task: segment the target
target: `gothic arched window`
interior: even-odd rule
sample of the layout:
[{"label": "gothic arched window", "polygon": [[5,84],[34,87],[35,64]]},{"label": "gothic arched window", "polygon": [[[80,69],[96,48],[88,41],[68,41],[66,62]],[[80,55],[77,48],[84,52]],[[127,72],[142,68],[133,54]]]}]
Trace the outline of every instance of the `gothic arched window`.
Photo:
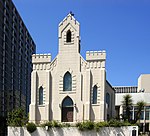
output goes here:
[{"label": "gothic arched window", "polygon": [[97,88],[96,84],[93,88],[93,95],[92,104],[97,104]]},{"label": "gothic arched window", "polygon": [[63,90],[66,91],[71,91],[72,89],[72,77],[70,73],[68,72],[66,72],[63,79]]},{"label": "gothic arched window", "polygon": [[66,42],[71,42],[71,32],[72,31],[68,30],[66,36]]},{"label": "gothic arched window", "polygon": [[43,88],[42,85],[39,89],[39,105],[43,105]]},{"label": "gothic arched window", "polygon": [[108,104],[108,108],[110,104],[110,94],[108,93],[106,93],[106,103]]},{"label": "gothic arched window", "polygon": [[67,96],[63,101],[62,103],[62,107],[73,107],[73,102],[71,98]]}]

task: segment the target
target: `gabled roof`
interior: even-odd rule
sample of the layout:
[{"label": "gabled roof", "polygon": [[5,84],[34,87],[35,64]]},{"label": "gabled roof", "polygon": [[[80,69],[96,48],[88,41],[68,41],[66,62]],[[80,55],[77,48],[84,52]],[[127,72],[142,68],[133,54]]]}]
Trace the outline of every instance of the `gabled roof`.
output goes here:
[{"label": "gabled roof", "polygon": [[78,24],[79,26],[79,22],[74,18],[74,15],[71,11],[59,24],[59,26],[63,24],[65,21],[69,19],[74,20],[75,24]]}]

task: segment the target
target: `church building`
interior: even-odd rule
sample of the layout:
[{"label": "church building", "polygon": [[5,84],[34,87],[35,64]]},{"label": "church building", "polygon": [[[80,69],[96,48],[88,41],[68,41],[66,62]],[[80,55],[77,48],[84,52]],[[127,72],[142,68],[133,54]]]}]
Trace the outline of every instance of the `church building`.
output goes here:
[{"label": "church building", "polygon": [[55,120],[61,122],[78,122],[87,120],[94,121],[104,121],[114,117],[115,113],[115,93],[112,87],[106,79],[106,51],[87,51],[85,60],[80,54],[80,25],[78,21],[74,18],[73,14],[69,13],[63,20],[59,25],[58,39],[59,43],[59,49],[58,54],[52,61],[50,54],[34,54],[32,57],[33,68],[31,80],[31,101],[29,114],[29,118],[30,122],[39,123]]}]

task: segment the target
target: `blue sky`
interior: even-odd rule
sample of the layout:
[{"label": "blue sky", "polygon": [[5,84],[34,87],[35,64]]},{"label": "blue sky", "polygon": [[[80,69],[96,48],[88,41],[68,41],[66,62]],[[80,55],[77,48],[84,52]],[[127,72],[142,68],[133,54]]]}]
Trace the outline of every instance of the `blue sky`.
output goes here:
[{"label": "blue sky", "polygon": [[150,0],[13,0],[24,22],[36,44],[36,53],[51,53],[53,58],[57,55],[58,49],[58,25],[61,20],[71,11],[75,14],[75,18],[80,22],[81,48],[81,53],[84,58],[86,51],[95,50],[106,50],[107,56],[106,68],[107,70],[107,80],[114,86],[131,86],[137,85],[137,79],[140,74],[145,74],[150,73]]}]

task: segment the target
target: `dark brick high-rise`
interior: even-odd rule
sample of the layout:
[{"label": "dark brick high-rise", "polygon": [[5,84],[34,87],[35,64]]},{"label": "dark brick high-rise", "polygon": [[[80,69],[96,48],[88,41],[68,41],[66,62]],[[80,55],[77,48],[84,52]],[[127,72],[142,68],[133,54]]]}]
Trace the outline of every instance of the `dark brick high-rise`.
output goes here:
[{"label": "dark brick high-rise", "polygon": [[30,87],[32,66],[32,62],[31,57],[33,53],[35,53],[35,46],[34,42],[20,16],[13,3],[12,0],[0,0],[0,116],[6,116],[8,110],[9,111],[10,111],[15,108],[20,107],[20,106],[26,110],[26,112],[28,111],[28,107],[30,100]]}]

